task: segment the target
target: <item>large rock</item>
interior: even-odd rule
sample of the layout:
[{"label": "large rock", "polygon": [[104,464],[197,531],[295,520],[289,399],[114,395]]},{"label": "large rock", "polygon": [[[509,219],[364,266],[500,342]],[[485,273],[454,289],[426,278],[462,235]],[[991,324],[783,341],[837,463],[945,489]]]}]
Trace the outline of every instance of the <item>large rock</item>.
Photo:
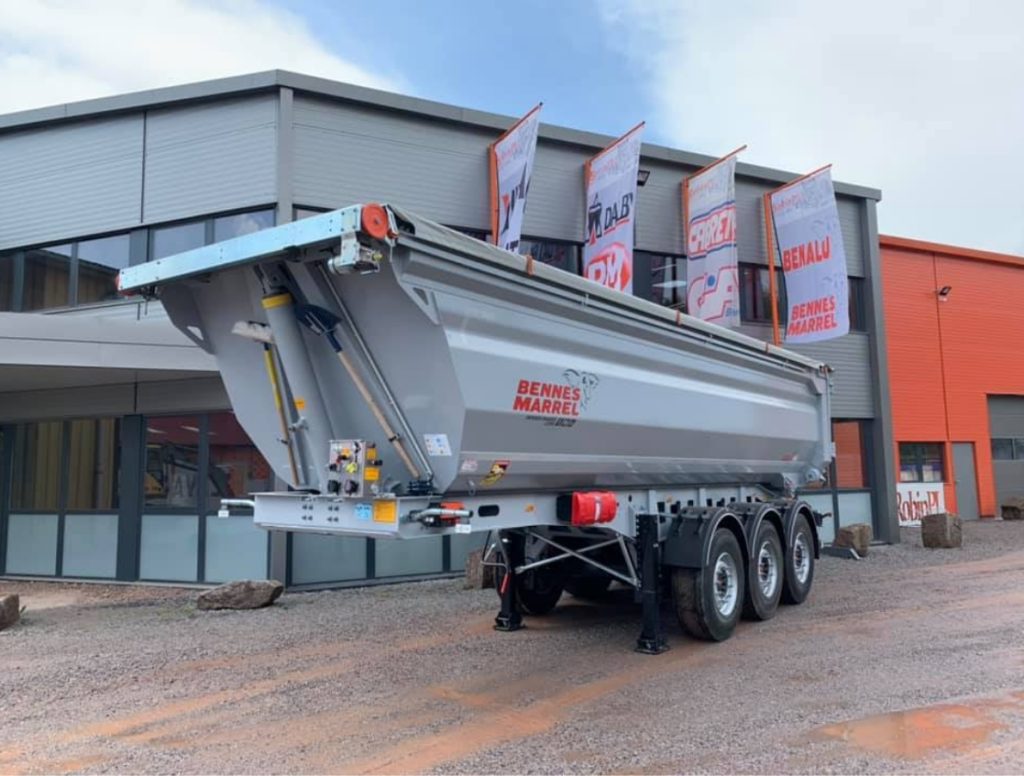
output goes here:
[{"label": "large rock", "polygon": [[0,631],[17,623],[20,618],[20,600],[18,595],[14,594],[10,594],[0,596]]},{"label": "large rock", "polygon": [[1005,503],[1001,505],[1001,512],[1004,520],[1024,520],[1024,498],[1020,497],[1010,497]]},{"label": "large rock", "polygon": [[843,548],[852,548],[862,557],[867,556],[872,538],[872,526],[867,523],[858,523],[840,527],[833,546]]},{"label": "large rock", "polygon": [[284,585],[276,580],[241,580],[227,583],[201,593],[197,600],[197,608],[201,610],[228,609],[253,609],[269,606],[283,593]]},{"label": "large rock", "polygon": [[465,568],[465,581],[464,588],[469,589],[486,589],[495,587],[495,567],[491,565],[484,565],[483,560],[484,548],[467,553]]},{"label": "large rock", "polygon": [[923,546],[927,548],[957,548],[962,546],[962,525],[960,517],[951,513],[940,513],[923,516],[921,520],[921,533]]}]

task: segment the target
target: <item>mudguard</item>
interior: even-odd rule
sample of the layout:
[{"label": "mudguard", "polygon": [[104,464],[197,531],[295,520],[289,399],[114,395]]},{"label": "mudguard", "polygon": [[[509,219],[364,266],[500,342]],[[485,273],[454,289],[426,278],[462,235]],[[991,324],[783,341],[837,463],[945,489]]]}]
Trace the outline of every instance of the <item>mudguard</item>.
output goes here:
[{"label": "mudguard", "polygon": [[746,562],[749,557],[749,542],[744,525],[744,519],[728,506],[712,508],[685,509],[672,518],[668,533],[662,546],[662,565],[673,567],[697,569],[705,567],[709,561],[709,555],[712,538],[719,527],[729,527],[736,533]]}]

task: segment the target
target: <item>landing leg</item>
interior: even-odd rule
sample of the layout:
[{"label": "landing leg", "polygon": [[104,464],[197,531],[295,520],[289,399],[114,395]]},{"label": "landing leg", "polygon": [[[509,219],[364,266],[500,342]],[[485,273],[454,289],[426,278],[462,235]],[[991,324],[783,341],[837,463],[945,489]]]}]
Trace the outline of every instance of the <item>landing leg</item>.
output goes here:
[{"label": "landing leg", "polygon": [[637,518],[637,545],[640,557],[641,593],[643,624],[641,634],[637,640],[636,651],[645,654],[660,654],[668,649],[661,628],[660,613],[659,554],[658,529],[659,519],[657,515],[642,515]]},{"label": "landing leg", "polygon": [[498,538],[504,564],[504,574],[499,571],[497,580],[501,607],[495,619],[494,630],[505,631],[515,631],[524,627],[522,616],[517,603],[516,588],[517,582],[515,568],[523,562],[524,537],[520,534],[509,531],[501,531]]}]

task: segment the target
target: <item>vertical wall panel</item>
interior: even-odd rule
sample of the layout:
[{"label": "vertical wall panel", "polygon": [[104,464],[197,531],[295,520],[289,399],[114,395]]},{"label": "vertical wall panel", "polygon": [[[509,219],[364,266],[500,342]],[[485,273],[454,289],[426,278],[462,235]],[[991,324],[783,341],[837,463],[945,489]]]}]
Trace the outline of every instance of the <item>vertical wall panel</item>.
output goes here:
[{"label": "vertical wall panel", "polygon": [[364,107],[296,96],[294,101],[295,171],[294,199],[297,204],[340,207],[363,201],[393,202],[442,223],[484,229],[488,226],[486,145],[494,138],[484,130],[456,127],[450,124]]},{"label": "vertical wall panel", "polygon": [[49,242],[127,228],[139,223],[141,201],[143,125],[142,115],[138,114],[0,134],[0,249]]},{"label": "vertical wall panel", "polygon": [[144,218],[148,224],[276,201],[276,141],[277,95],[254,97],[155,110],[148,112],[146,126]]}]

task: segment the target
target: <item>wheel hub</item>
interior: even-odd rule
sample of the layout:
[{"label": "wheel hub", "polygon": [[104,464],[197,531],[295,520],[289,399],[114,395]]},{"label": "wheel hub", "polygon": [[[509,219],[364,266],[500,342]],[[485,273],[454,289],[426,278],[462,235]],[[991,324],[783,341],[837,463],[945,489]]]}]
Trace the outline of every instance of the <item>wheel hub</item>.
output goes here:
[{"label": "wheel hub", "polygon": [[730,617],[735,609],[738,597],[738,574],[735,561],[729,553],[723,553],[718,556],[714,568],[714,591],[715,605],[719,614],[726,618]]},{"label": "wheel hub", "polygon": [[779,571],[777,559],[770,543],[766,541],[759,547],[757,566],[759,587],[764,598],[771,600],[776,592],[779,579]]},{"label": "wheel hub", "polygon": [[795,539],[793,549],[793,567],[795,575],[801,585],[806,583],[810,572],[810,551],[806,537],[803,533],[799,533]]}]

